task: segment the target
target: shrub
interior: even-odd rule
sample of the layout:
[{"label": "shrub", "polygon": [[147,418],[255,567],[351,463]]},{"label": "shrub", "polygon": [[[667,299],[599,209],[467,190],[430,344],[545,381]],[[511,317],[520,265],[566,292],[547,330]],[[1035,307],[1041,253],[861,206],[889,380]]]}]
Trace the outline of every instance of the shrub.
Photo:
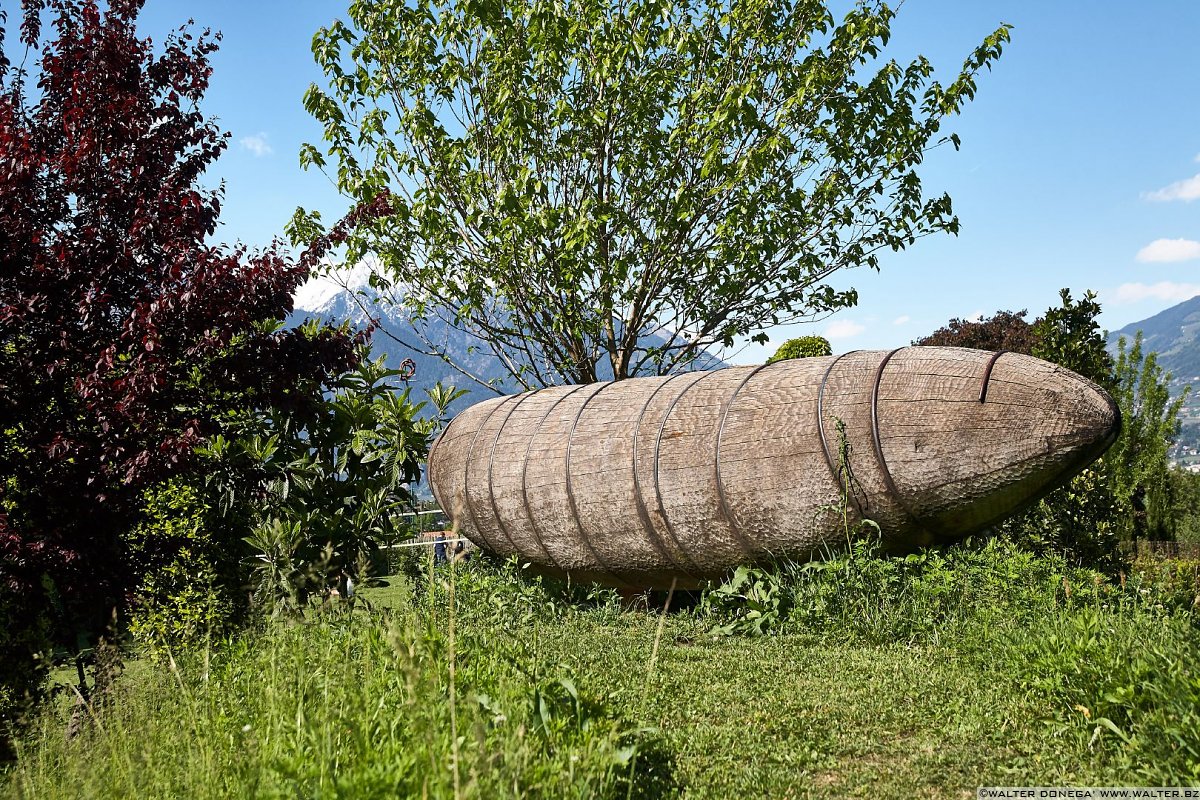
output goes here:
[{"label": "shrub", "polygon": [[993,351],[1000,350],[1030,354],[1037,341],[1034,326],[1025,321],[1026,309],[1016,312],[1000,310],[993,317],[975,320],[951,319],[948,324],[927,336],[916,339],[911,343],[916,346],[938,346],[961,347]]},{"label": "shrub", "polygon": [[0,514],[0,595],[0,668],[0,764],[12,757],[11,738],[20,727],[20,723],[27,712],[43,694],[42,687],[50,666],[52,622],[51,609],[45,606],[43,593],[32,595],[22,589],[31,582],[29,575],[21,575],[21,571],[31,571],[28,565],[32,560],[36,571],[36,558],[10,537],[4,536],[3,514]]},{"label": "shrub", "polygon": [[1200,626],[1200,559],[1167,559],[1141,558],[1130,565],[1128,574],[1122,573],[1122,600],[1150,613],[1165,615],[1181,614],[1190,618],[1193,624]]},{"label": "shrub", "polygon": [[778,571],[742,566],[726,581],[704,593],[700,611],[718,619],[710,631],[719,634],[737,634],[756,636],[780,632],[790,610],[793,594],[787,590],[784,579]]},{"label": "shrub", "polygon": [[730,581],[707,592],[700,610],[715,618],[714,632],[754,634],[777,630],[812,634],[842,642],[888,643],[918,640],[935,643],[965,634],[975,639],[980,631],[1022,624],[1056,609],[1096,603],[1102,594],[1129,597],[1134,588],[1115,587],[1096,571],[1075,568],[1054,555],[1038,556],[999,538],[980,543],[971,541],[942,550],[928,550],[902,557],[881,555],[876,539],[858,539],[849,551],[802,564],[784,563],[771,570],[738,570]]},{"label": "shrub", "polygon": [[1101,459],[1030,508],[1002,522],[998,527],[999,534],[1033,553],[1053,555],[1076,567],[1088,567],[1115,576],[1124,565],[1119,552],[1119,502],[1109,488],[1108,468],[1105,461]]},{"label": "shrub", "polygon": [[823,337],[813,335],[791,339],[783,343],[768,360],[768,364],[787,359],[829,356],[833,354],[830,343]]},{"label": "shrub", "polygon": [[391,382],[396,378],[406,380],[412,373],[386,369],[382,360],[366,361],[334,381],[332,394],[307,414],[278,414],[262,423],[261,430],[234,440],[217,439],[205,452],[212,458],[237,464],[225,492],[238,496],[245,474],[260,491],[254,498],[256,523],[245,541],[254,557],[255,598],[269,609],[288,614],[302,613],[310,597],[323,593],[348,574],[361,581],[364,567],[374,561],[380,544],[393,538],[402,525],[399,515],[414,504],[411,488],[419,479],[429,440],[455,393],[430,392],[437,404],[431,416],[421,417],[424,404],[410,402],[409,393]]},{"label": "shrub", "polygon": [[154,649],[162,646],[174,651],[231,633],[247,607],[241,589],[247,580],[236,539],[217,533],[231,521],[222,520],[202,495],[202,489],[178,478],[146,491],[143,519],[127,536],[129,556],[139,563],[136,572],[144,576],[137,590],[137,599],[129,625],[134,638]]},{"label": "shrub", "polygon": [[[485,620],[490,628],[513,630],[534,621],[552,622],[577,611],[589,610],[602,616],[619,613],[621,609],[620,595],[615,589],[596,585],[575,583],[538,573],[527,563],[522,563],[516,557],[501,561],[480,553],[455,573],[461,592],[463,613],[474,620]],[[422,591],[428,580],[424,575],[418,582],[418,589]]]}]

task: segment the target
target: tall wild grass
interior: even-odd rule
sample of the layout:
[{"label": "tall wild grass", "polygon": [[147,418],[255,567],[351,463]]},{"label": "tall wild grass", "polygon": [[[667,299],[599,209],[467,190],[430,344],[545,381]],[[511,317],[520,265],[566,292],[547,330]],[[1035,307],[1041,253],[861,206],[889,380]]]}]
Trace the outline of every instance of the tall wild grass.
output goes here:
[{"label": "tall wild grass", "polygon": [[458,621],[451,586],[440,583],[419,602],[393,611],[324,612],[301,624],[273,624],[262,631],[200,652],[167,655],[165,663],[122,682],[114,701],[95,711],[94,723],[72,742],[65,739],[66,709],[48,712],[26,743],[8,784],[8,795],[23,798],[80,797],[264,797],[626,797],[639,733],[602,698],[592,697],[566,671],[533,674],[482,626]]},{"label": "tall wild grass", "polygon": [[[674,685],[682,696],[653,698],[659,714],[731,677],[749,638],[784,636],[807,644],[786,651],[860,649],[884,660],[918,652],[968,685],[986,682],[1023,701],[996,711],[996,724],[1055,750],[1055,763],[1081,763],[1086,775],[1118,776],[1130,784],[1166,785],[1200,783],[1200,571],[1194,562],[1142,563],[1112,578],[993,541],[901,558],[882,557],[866,543],[817,563],[740,569],[729,581],[656,620],[628,610],[611,590],[559,585],[532,576],[518,564],[476,563],[434,573],[422,562],[371,595],[380,607],[313,612],[304,623],[277,623],[218,645],[167,655],[128,674],[78,738],[64,738],[69,707],[49,708],[26,740],[0,794],[16,798],[133,797],[659,797],[706,789],[676,785],[673,762],[687,751],[686,775],[716,774],[693,759],[737,758],[737,753],[695,754],[676,730],[656,732],[661,717],[647,713],[647,694]],[[855,677],[832,664],[813,680],[852,681]],[[560,666],[564,630],[579,670]],[[746,697],[746,708],[773,708],[762,696]],[[1038,718],[1003,716],[1033,708]],[[700,636],[707,661],[694,662]],[[946,720],[942,714],[927,724],[940,731]]]}]

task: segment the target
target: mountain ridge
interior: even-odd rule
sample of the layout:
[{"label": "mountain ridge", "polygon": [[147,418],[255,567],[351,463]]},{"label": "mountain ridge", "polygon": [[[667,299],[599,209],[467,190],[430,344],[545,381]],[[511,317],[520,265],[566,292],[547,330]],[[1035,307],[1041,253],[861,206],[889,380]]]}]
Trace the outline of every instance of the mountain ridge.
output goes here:
[{"label": "mountain ridge", "polygon": [[[358,265],[338,274],[337,278],[322,276],[311,279],[298,289],[294,296],[294,311],[284,320],[287,327],[299,325],[304,319],[315,319],[332,324],[348,322],[363,328],[373,320],[379,324],[371,342],[371,358],[383,357],[386,367],[397,370],[405,359],[411,359],[416,368],[413,378],[408,381],[414,402],[423,400],[425,391],[439,382],[466,390],[467,394],[455,401],[449,408],[451,416],[473,404],[498,395],[494,391],[464,375],[438,356],[422,353],[401,343],[406,339],[417,342],[413,327],[400,310],[370,305],[375,294],[369,283],[369,266]],[[432,341],[445,344],[447,351],[457,363],[482,380],[492,384],[504,395],[522,390],[501,363],[480,340],[440,320],[433,320],[422,327]],[[726,366],[725,362],[709,353],[696,364],[696,369],[713,369]],[[651,343],[662,340],[652,336],[645,339]],[[371,309],[369,315],[362,304]]]},{"label": "mountain ridge", "polygon": [[1177,394],[1184,386],[1195,382],[1200,384],[1200,294],[1141,321],[1134,322],[1108,334],[1109,350],[1115,353],[1118,340],[1123,336],[1131,343],[1139,329],[1143,334],[1143,352],[1155,352],[1160,366],[1172,375],[1172,391]]},{"label": "mountain ridge", "polygon": [[[1131,323],[1108,335],[1108,348],[1115,356],[1119,339],[1124,336],[1130,345],[1138,330],[1143,332],[1143,353],[1156,352],[1158,365],[1171,376],[1169,387],[1171,394],[1177,398],[1190,386],[1200,387],[1200,294],[1143,320]],[[1193,390],[1185,399],[1179,414],[1182,429],[1168,453],[1172,464],[1194,469],[1194,465],[1200,462],[1200,396]]]}]

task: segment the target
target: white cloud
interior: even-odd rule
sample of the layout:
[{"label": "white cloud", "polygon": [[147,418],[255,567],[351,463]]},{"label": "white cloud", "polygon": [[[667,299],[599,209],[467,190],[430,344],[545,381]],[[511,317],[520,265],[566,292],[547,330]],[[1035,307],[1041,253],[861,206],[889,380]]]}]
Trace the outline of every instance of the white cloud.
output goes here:
[{"label": "white cloud", "polygon": [[838,320],[832,322],[825,328],[824,333],[825,337],[829,339],[850,338],[858,335],[862,333],[866,330],[865,326],[849,320]]},{"label": "white cloud", "polygon": [[1190,178],[1173,183],[1161,189],[1142,194],[1144,198],[1151,201],[1162,202],[1181,200],[1189,202],[1200,198],[1200,173]]},{"label": "white cloud", "polygon": [[1133,304],[1148,299],[1178,303],[1200,294],[1200,284],[1168,282],[1164,281],[1152,284],[1138,283],[1126,283],[1118,286],[1110,302],[1115,305]]},{"label": "white cloud", "polygon": [[898,326],[908,324],[911,320],[910,315],[903,315],[896,318],[893,322],[893,324]]},{"label": "white cloud", "polygon": [[1136,255],[1136,259],[1140,262],[1176,262],[1200,259],[1200,242],[1180,238],[1178,239],[1158,239],[1143,247]]},{"label": "white cloud", "polygon": [[272,155],[274,151],[268,142],[268,134],[264,131],[253,135],[244,137],[238,141],[242,148],[251,152],[255,157],[259,158]]},{"label": "white cloud", "polygon": [[978,309],[966,318],[966,321],[973,322],[981,322],[984,317],[984,313],[982,309]]}]

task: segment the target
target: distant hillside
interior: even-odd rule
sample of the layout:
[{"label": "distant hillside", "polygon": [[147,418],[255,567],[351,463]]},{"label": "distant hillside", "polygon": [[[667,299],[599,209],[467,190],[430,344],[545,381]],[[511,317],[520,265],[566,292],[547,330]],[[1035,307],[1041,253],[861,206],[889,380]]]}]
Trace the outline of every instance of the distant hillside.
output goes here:
[{"label": "distant hillside", "polygon": [[[411,383],[413,400],[425,400],[425,390],[439,382],[468,390],[469,394],[455,402],[450,411],[454,413],[497,394],[471,381],[438,357],[418,354],[395,340],[416,342],[411,325],[398,313],[381,316],[382,329],[374,334],[372,342],[373,358],[383,356],[388,367],[397,368],[405,358],[410,358],[416,363],[416,373]],[[285,322],[289,325],[296,325],[306,318],[315,318],[334,323],[348,320],[356,325],[365,326],[368,320],[355,298],[354,292],[369,292],[366,270],[360,268],[349,273],[345,289],[327,278],[313,279],[300,288],[295,295],[295,310]],[[506,393],[517,392],[518,388],[499,361],[477,340],[443,323],[435,322],[427,326],[427,333],[434,341],[443,342],[457,362],[485,380],[492,381]],[[709,356],[697,368],[713,369],[726,365],[719,358]],[[377,315],[383,309],[376,307],[371,311]]]},{"label": "distant hillside", "polygon": [[1170,455],[1172,462],[1184,466],[1200,464],[1200,296],[1196,296],[1142,321],[1135,322],[1109,334],[1109,348],[1115,355],[1118,341],[1122,335],[1130,342],[1138,330],[1142,330],[1144,352],[1157,352],[1159,364],[1172,375],[1171,390],[1176,397],[1190,384],[1193,388],[1180,413],[1182,428]]},{"label": "distant hillside", "polygon": [[1200,294],[1142,321],[1132,323],[1115,332],[1109,334],[1109,348],[1115,353],[1118,338],[1122,336],[1131,341],[1138,330],[1143,332],[1144,351],[1158,353],[1159,363],[1175,377],[1179,386],[1193,383],[1200,384]]}]

